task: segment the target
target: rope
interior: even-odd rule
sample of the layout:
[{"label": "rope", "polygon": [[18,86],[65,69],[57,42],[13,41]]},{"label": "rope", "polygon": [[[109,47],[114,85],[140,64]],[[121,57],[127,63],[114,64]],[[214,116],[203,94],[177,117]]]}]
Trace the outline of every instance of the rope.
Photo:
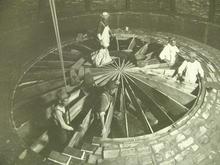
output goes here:
[{"label": "rope", "polygon": [[[61,66],[64,82],[65,88],[66,93],[67,91],[67,82],[65,72],[64,64],[63,55],[61,41],[60,37],[59,28],[58,24],[56,11],[55,2],[54,0],[49,0],[49,1],[51,12],[54,28],[56,39],[58,49],[59,59],[60,57]],[[71,123],[70,122],[70,116],[69,107],[67,110],[67,114],[66,118],[67,120],[67,124]]]},{"label": "rope", "polygon": [[57,45],[58,49],[59,56],[61,63],[61,67],[63,75],[64,82],[66,93],[67,91],[67,83],[66,78],[64,65],[63,54],[62,49],[60,36],[58,24],[56,10],[55,4],[54,0],[49,0],[50,7],[51,11],[52,18],[55,32]]}]

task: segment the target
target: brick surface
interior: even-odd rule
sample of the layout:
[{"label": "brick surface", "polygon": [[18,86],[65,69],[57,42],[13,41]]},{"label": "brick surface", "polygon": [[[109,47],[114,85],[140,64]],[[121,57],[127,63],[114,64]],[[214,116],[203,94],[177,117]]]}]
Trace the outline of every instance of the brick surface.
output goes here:
[{"label": "brick surface", "polygon": [[188,147],[194,143],[194,139],[191,137],[182,142],[178,144],[178,147],[182,150]]},{"label": "brick surface", "polygon": [[185,137],[183,134],[178,134],[176,138],[177,143],[178,143],[186,138]]},{"label": "brick surface", "polygon": [[114,158],[118,157],[120,154],[120,150],[118,149],[114,149],[116,150],[104,150],[103,152],[103,156],[105,159]]},{"label": "brick surface", "polygon": [[174,159],[171,160],[162,162],[158,165],[175,165],[176,164]]},{"label": "brick surface", "polygon": [[126,157],[125,160],[125,164],[128,165],[139,165],[138,161],[138,157],[136,156],[128,156],[130,157]]},{"label": "brick surface", "polygon": [[151,148],[148,146],[138,146],[136,149],[138,154],[141,155],[146,155],[151,154]]},{"label": "brick surface", "polygon": [[142,155],[138,157],[139,161],[139,164],[142,165],[152,165],[153,163],[152,157],[150,156]]},{"label": "brick surface", "polygon": [[72,157],[68,165],[83,165],[84,163],[84,161],[82,160],[77,159],[73,158]]},{"label": "brick surface", "polygon": [[130,156],[137,155],[137,153],[135,149],[136,148],[125,148],[121,149],[121,156]]},{"label": "brick surface", "polygon": [[74,157],[81,159],[84,153],[84,152],[78,149],[70,147],[66,147],[63,153],[69,155],[73,156]]},{"label": "brick surface", "polygon": [[91,155],[93,154],[89,155],[89,157],[87,161],[88,163],[92,164],[96,164],[96,163],[98,159],[99,158],[95,155]]},{"label": "brick surface", "polygon": [[164,143],[158,143],[160,144],[156,144],[152,146],[153,149],[155,153],[161,152],[159,151],[165,148]]},{"label": "brick surface", "polygon": [[49,156],[49,159],[54,160],[61,163],[65,163],[63,164],[67,163],[70,157],[62,154],[58,152],[54,151],[52,151]]},{"label": "brick surface", "polygon": [[95,145],[90,144],[86,143],[84,143],[81,149],[81,150],[89,152],[94,153],[98,147]]},{"label": "brick surface", "polygon": [[195,164],[199,164],[208,157],[204,154],[206,153],[199,153],[193,157],[193,160]]}]

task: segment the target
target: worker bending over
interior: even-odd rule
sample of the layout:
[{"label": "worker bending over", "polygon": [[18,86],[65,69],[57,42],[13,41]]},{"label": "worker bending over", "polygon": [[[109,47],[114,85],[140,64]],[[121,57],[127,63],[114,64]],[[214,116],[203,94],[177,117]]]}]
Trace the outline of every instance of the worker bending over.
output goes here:
[{"label": "worker bending over", "polygon": [[178,69],[178,76],[183,78],[185,82],[192,83],[196,83],[196,82],[198,78],[199,75],[202,79],[204,76],[204,72],[202,67],[199,61],[196,60],[196,54],[192,52],[190,54],[190,57],[184,61]]}]

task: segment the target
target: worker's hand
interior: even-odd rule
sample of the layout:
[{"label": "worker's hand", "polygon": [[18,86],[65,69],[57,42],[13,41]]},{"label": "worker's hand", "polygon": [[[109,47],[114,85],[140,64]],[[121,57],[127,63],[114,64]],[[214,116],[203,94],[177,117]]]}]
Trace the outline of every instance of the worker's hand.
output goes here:
[{"label": "worker's hand", "polygon": [[103,35],[99,34],[97,36],[100,42],[102,40],[102,36]]},{"label": "worker's hand", "polygon": [[70,126],[66,129],[69,131],[73,131],[74,129],[74,128]]},{"label": "worker's hand", "polygon": [[102,132],[102,136],[104,136],[105,135],[107,131],[105,127],[103,127]]}]

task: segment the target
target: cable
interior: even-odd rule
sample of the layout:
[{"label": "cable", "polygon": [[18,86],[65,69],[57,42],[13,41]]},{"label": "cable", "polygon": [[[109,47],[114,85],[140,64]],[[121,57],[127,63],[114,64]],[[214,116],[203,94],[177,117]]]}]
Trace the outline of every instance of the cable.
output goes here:
[{"label": "cable", "polygon": [[[59,56],[61,64],[61,66],[64,82],[65,88],[66,93],[67,91],[67,82],[65,72],[64,64],[63,55],[61,41],[60,37],[59,28],[58,24],[56,11],[55,2],[54,0],[49,0],[49,1],[51,12],[54,28],[56,39],[58,51]],[[67,122],[69,125],[70,121],[70,113],[68,108],[67,113]]]},{"label": "cable", "polygon": [[59,56],[61,63],[61,67],[63,75],[63,76],[65,87],[66,93],[67,91],[67,83],[66,78],[64,65],[63,54],[62,49],[60,36],[58,23],[57,18],[56,9],[54,0],[49,0],[50,7],[51,11],[52,18],[55,32],[56,39],[58,50]]}]

